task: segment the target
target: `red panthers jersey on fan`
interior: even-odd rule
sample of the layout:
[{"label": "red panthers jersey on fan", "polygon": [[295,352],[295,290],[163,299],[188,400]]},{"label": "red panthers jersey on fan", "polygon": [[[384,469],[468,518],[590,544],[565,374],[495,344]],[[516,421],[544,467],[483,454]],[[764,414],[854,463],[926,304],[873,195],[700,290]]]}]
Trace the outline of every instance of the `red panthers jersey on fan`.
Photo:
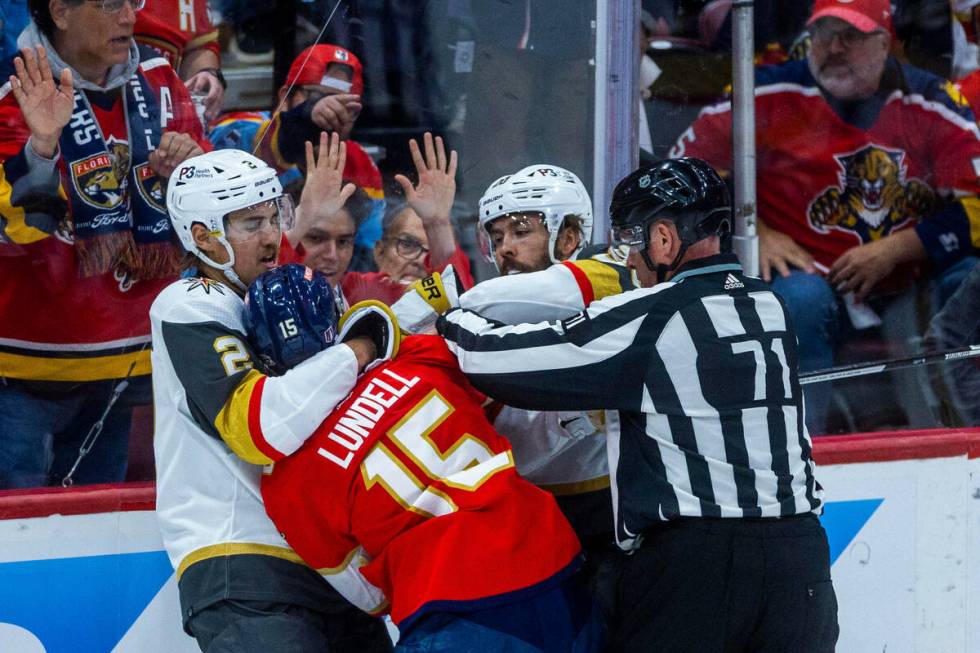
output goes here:
[{"label": "red panthers jersey on fan", "polygon": [[[902,80],[903,85],[884,96],[834,110],[810,74],[806,61],[794,61],[781,66],[756,70],[756,91],[758,216],[769,226],[788,235],[814,256],[817,263],[827,268],[846,250],[906,228],[915,228],[931,260],[938,262],[971,253],[971,246],[980,246],[980,184],[980,134],[967,102],[949,82],[913,67],[890,61],[884,78]],[[671,151],[671,155],[703,158],[720,170],[732,170],[731,103],[705,108]]]},{"label": "red panthers jersey on fan", "polygon": [[353,391],[297,453],[280,462],[263,478],[262,492],[268,514],[296,552],[352,602],[371,613],[390,610],[393,621],[402,627],[428,611],[463,611],[507,603],[509,592],[526,599],[532,591],[550,589],[578,567],[580,544],[552,497],[517,475],[509,442],[493,430],[480,407],[481,396],[467,381],[442,339],[436,336],[407,337],[396,359],[365,374]]},{"label": "red panthers jersey on fan", "polygon": [[207,0],[152,0],[138,14],[133,36],[137,42],[152,47],[168,60],[175,70],[179,70],[183,58],[188,53],[198,49],[205,48],[219,55],[218,30],[212,26],[208,13]]}]

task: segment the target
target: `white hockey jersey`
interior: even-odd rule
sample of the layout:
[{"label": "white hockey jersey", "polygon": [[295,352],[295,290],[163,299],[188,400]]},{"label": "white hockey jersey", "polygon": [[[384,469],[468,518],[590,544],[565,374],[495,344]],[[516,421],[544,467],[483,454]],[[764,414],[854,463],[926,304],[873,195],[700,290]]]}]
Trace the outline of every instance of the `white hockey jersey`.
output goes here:
[{"label": "white hockey jersey", "polygon": [[[558,496],[574,495],[609,487],[606,440],[602,413],[530,411],[504,406],[493,420],[495,428],[512,442],[517,469],[525,478]],[[617,260],[604,253],[590,258],[563,262],[538,272],[498,277],[483,282],[459,296],[459,305],[498,322],[514,324],[565,319],[577,314],[594,301],[632,288],[634,283],[629,270]]]},{"label": "white hockey jersey", "polygon": [[268,377],[252,367],[254,358],[245,336],[243,299],[228,287],[205,278],[189,278],[172,283],[157,297],[150,310],[153,348],[152,365],[155,418],[154,443],[157,479],[157,513],[165,547],[179,577],[193,563],[219,556],[239,554],[259,554],[300,562],[265,513],[259,488],[263,467],[296,451],[336,405],[353,389],[359,369],[352,349],[341,344],[317,354],[280,377]]}]

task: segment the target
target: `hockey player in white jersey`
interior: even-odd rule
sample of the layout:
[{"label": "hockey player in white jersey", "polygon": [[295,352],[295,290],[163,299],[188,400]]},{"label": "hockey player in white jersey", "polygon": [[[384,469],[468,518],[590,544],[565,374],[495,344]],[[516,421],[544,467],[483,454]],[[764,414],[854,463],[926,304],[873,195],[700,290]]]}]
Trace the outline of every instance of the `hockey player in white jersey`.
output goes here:
[{"label": "hockey player in white jersey", "polygon": [[[151,306],[157,509],[164,544],[177,573],[184,628],[207,653],[276,651],[391,650],[383,623],[349,606],[316,572],[303,564],[266,516],[259,489],[262,467],[294,452],[354,386],[360,370],[377,357],[388,358],[397,348],[398,326],[380,310],[350,316],[355,322],[340,335],[346,344],[323,351],[280,377],[261,374],[245,337],[243,297],[248,283],[276,265],[283,230],[289,228],[293,210],[272,168],[244,151],[220,150],[186,160],[175,172],[168,187],[167,206],[175,229],[194,269],[193,275],[170,284]],[[343,146],[335,138],[318,173],[330,175],[333,200],[342,203]]]},{"label": "hockey player in white jersey", "polygon": [[[502,274],[460,295],[451,278],[435,275],[416,283],[414,290],[393,306],[405,330],[422,330],[433,321],[436,313],[459,305],[503,323],[568,318],[595,300],[633,287],[629,270],[602,249],[598,255],[582,258],[592,236],[592,205],[585,187],[573,173],[554,165],[537,164],[496,180],[484,193],[479,206],[479,236],[484,253]],[[518,470],[526,479],[553,493],[592,559],[590,565],[614,549],[613,520],[606,448],[601,413],[529,411],[495,404],[494,427],[511,441]]]}]

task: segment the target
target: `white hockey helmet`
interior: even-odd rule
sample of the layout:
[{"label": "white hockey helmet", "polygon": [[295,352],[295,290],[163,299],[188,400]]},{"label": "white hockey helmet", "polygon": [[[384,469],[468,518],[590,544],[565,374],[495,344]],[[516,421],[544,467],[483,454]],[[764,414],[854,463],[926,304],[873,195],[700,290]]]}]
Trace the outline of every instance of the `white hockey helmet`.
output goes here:
[{"label": "white hockey helmet", "polygon": [[514,174],[501,177],[488,187],[479,203],[479,229],[480,243],[486,257],[496,266],[492,241],[489,237],[489,223],[504,216],[522,213],[541,213],[549,233],[548,255],[553,263],[557,263],[554,251],[558,234],[568,214],[578,216],[581,221],[581,239],[578,247],[569,258],[574,259],[591,240],[593,225],[592,203],[586,188],[575,174],[563,168],[547,164],[537,164],[526,167]]},{"label": "white hockey helmet", "polygon": [[[235,255],[226,233],[225,217],[231,212],[274,201],[279,213],[280,229],[287,230],[292,226],[293,212],[289,196],[284,194],[275,169],[253,155],[234,149],[217,150],[187,159],[173,172],[167,191],[167,208],[175,231],[186,251],[194,254],[208,265],[220,270],[233,285],[245,291],[245,286],[234,271]],[[194,242],[191,227],[195,223],[202,223],[226,249],[229,259],[227,263],[219,264],[206,255]]]}]

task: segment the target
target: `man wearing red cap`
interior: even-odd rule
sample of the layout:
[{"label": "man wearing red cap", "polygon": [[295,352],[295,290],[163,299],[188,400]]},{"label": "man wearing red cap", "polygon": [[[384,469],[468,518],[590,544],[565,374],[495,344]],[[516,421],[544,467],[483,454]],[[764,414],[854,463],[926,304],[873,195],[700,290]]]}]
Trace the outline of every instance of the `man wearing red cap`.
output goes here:
[{"label": "man wearing red cap", "polygon": [[[756,70],[759,244],[762,275],[784,299],[799,336],[801,371],[833,366],[836,344],[852,331],[882,322],[874,311],[893,311],[913,296],[907,290],[916,279],[931,275],[930,299],[939,306],[950,295],[969,268],[974,248],[980,244],[980,184],[980,134],[969,106],[948,81],[888,57],[894,32],[889,0],[817,0],[807,24],[813,41],[808,58]],[[707,108],[677,142],[670,155],[702,157],[721,170],[731,170],[731,106],[727,103]],[[812,432],[824,433],[831,392],[829,383],[807,386],[807,424]],[[914,328],[885,314],[883,333],[894,341],[907,339]]]},{"label": "man wearing red cap", "polygon": [[336,133],[347,142],[347,161],[343,179],[362,188],[373,201],[370,216],[357,228],[356,249],[350,269],[364,271],[373,270],[370,250],[380,237],[384,202],[380,172],[365,150],[354,141],[347,140],[362,107],[363,79],[361,63],[353,53],[337,45],[321,44],[308,47],[296,57],[279,92],[277,105],[282,109],[274,115],[270,112],[239,112],[227,114],[219,120],[209,135],[216,148],[236,148],[253,153],[278,170],[281,183],[297,202],[305,177],[305,141],[318,145],[320,131]]}]

